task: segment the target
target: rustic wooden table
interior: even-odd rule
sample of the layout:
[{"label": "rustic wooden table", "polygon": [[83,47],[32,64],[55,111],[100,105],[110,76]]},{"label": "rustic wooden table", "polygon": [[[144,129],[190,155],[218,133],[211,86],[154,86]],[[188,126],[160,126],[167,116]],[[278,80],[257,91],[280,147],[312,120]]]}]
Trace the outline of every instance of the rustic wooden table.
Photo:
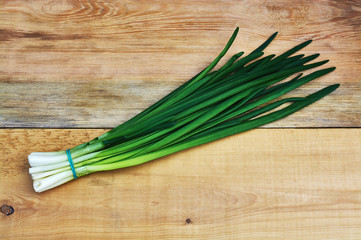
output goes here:
[{"label": "rustic wooden table", "polygon": [[[304,0],[250,1],[96,1],[64,0],[20,1],[0,1],[0,151],[0,206],[12,206],[16,212],[8,216],[0,213],[0,239],[286,239],[361,239],[361,1]],[[303,41],[313,39],[313,43],[302,51],[306,54],[321,53],[321,59],[330,59],[328,66],[336,66],[337,70],[293,92],[292,95],[305,95],[332,83],[341,83],[341,87],[329,96],[293,115],[264,127],[181,152],[140,166],[109,172],[93,174],[40,194],[34,192],[28,170],[27,155],[33,151],[63,150],[89,140],[133,116],[204,68],[221,50],[233,30],[239,25],[241,33],[227,56],[241,50],[250,52],[275,31],[280,33],[265,52],[278,54]]]}]

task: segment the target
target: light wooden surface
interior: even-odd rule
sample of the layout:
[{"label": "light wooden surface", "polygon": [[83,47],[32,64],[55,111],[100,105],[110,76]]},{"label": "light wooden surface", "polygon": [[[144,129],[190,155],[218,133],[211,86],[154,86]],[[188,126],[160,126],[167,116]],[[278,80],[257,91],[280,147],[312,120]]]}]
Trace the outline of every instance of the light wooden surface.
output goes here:
[{"label": "light wooden surface", "polygon": [[[0,0],[0,206],[7,204],[14,207],[15,213],[7,217],[0,213],[0,239],[12,240],[21,239],[268,239],[360,239],[361,232],[361,4],[359,0],[341,1],[324,0],[228,1],[183,1],[48,0],[42,1]],[[341,87],[329,96],[291,116],[258,129],[179,153],[136,167],[86,176],[40,195],[33,191],[26,156],[33,151],[62,150],[87,141],[133,116],[204,68],[219,53],[237,25],[241,32],[226,58],[238,51],[250,52],[275,31],[280,34],[265,52],[279,54],[293,46],[311,38],[313,43],[301,52],[306,54],[321,53],[320,59],[331,59],[327,66],[337,66],[336,71],[304,86],[289,95],[303,96],[330,84],[340,83]],[[51,128],[49,129],[10,129],[29,128]]]},{"label": "light wooden surface", "polygon": [[156,1],[128,1],[60,0],[32,1],[19,0],[15,1],[0,1],[0,127],[95,128],[111,128],[134,115],[188,79],[209,64],[221,50],[235,28],[240,26],[240,34],[228,55],[242,50],[249,52],[254,49],[276,30],[280,34],[265,52],[279,54],[300,42],[310,39],[316,40],[302,52],[308,54],[321,53],[320,59],[330,59],[328,66],[337,66],[337,71],[305,86],[292,94],[303,96],[332,83],[341,83],[341,88],[331,96],[288,119],[271,124],[266,127],[361,127],[361,103],[361,6],[360,1],[302,0],[255,1],[251,0],[239,1],[174,1],[168,0]]},{"label": "light wooden surface", "polygon": [[258,129],[178,153],[137,167],[89,175],[52,190],[39,194],[32,190],[30,177],[27,173],[27,153],[37,150],[54,150],[65,149],[97,136],[105,130],[0,130],[0,148],[2,153],[0,159],[0,203],[14,206],[14,214],[7,216],[0,214],[0,239],[105,239],[361,239],[361,129]]}]

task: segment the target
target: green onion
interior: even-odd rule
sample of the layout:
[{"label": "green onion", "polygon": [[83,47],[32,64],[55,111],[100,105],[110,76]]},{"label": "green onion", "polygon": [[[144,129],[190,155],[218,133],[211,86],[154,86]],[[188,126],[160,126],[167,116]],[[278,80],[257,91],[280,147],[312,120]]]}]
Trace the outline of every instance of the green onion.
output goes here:
[{"label": "green onion", "polygon": [[[160,100],[134,117],[113,129],[90,141],[74,147],[70,150],[77,178],[94,172],[111,170],[138,165],[182,150],[197,146],[232,135],[253,129],[285,117],[317,101],[337,89],[339,85],[335,84],[324,88],[308,96],[282,98],[283,95],[315,79],[334,71],[334,67],[318,70],[304,76],[301,72],[324,65],[329,60],[310,63],[320,55],[315,54],[306,57],[302,54],[291,56],[311,43],[311,40],[302,43],[278,56],[274,54],[263,57],[263,50],[273,41],[277,34],[276,32],[255,50],[246,56],[243,52],[236,53],[222,66],[217,70],[213,70],[232,45],[238,32],[237,28],[222,51],[211,64],[202,71]],[[32,153],[28,156],[30,167],[29,171],[32,177],[35,191],[40,192],[56,187],[75,178],[71,169],[68,157],[65,151],[58,152]]]}]

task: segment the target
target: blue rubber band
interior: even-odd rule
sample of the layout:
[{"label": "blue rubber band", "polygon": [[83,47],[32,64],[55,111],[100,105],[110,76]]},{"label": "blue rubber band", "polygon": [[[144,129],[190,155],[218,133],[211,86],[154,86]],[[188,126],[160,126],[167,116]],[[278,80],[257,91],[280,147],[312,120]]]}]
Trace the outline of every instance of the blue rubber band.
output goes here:
[{"label": "blue rubber band", "polygon": [[74,166],[72,158],[70,153],[70,149],[66,150],[66,153],[68,158],[69,164],[71,168],[74,178],[75,180],[77,177],[76,172]]}]

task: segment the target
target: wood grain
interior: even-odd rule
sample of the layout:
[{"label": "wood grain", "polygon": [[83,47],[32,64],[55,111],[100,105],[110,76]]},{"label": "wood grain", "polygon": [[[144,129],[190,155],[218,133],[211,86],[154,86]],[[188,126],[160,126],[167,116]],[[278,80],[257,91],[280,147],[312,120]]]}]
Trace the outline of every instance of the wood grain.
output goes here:
[{"label": "wood grain", "polygon": [[0,127],[91,128],[111,128],[126,120],[157,100],[205,67],[219,52],[236,26],[240,27],[241,33],[229,55],[242,50],[250,52],[275,31],[279,31],[279,35],[266,52],[279,54],[291,47],[308,39],[315,39],[314,43],[302,51],[307,54],[319,52],[322,59],[331,59],[329,66],[337,66],[337,71],[318,80],[293,93],[301,96],[332,83],[341,83],[341,88],[332,95],[287,119],[271,124],[266,127],[361,127],[361,117],[361,5],[360,1],[306,0],[250,1],[212,1],[137,1],[49,0],[43,1],[5,0],[0,3]]},{"label": "wood grain", "polygon": [[0,239],[18,240],[27,239],[77,239],[360,239],[361,232],[361,129],[258,129],[178,153],[140,166],[109,172],[92,174],[52,190],[39,194],[33,192],[26,157],[32,151],[47,151],[65,149],[96,137],[105,131],[100,129],[56,130],[20,130],[2,129],[0,133],[0,183],[0,205],[7,204],[14,207],[15,213],[7,217],[0,213]]}]

